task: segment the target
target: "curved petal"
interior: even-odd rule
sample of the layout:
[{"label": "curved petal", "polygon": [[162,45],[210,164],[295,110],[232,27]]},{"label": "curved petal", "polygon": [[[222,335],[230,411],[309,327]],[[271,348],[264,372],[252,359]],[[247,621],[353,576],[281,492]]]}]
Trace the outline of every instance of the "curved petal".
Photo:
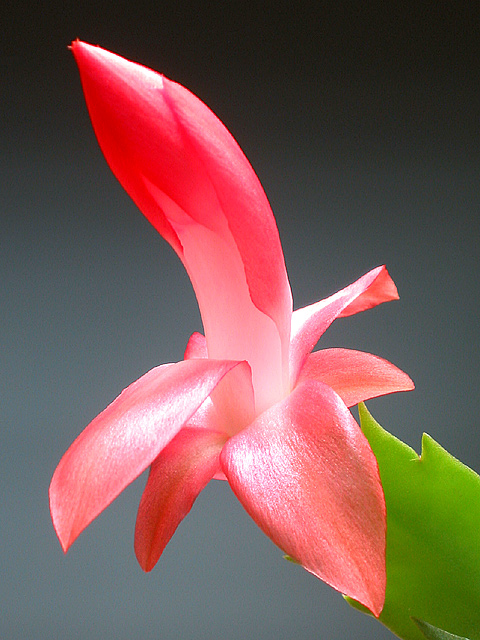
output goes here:
[{"label": "curved petal", "polygon": [[194,332],[190,337],[187,344],[184,355],[184,360],[193,359],[204,358],[208,358],[208,353],[206,340],[204,336],[198,332]]},{"label": "curved petal", "polygon": [[[187,424],[187,427],[204,428],[233,435],[242,429],[254,419],[254,412],[255,408],[253,388],[250,379],[240,374],[236,376],[233,372],[229,375],[230,381],[228,385],[224,382],[219,389],[214,391],[204,402],[192,417]],[[184,356],[185,359],[208,358],[206,339],[201,333],[194,332],[188,341]],[[227,480],[220,468],[214,475],[214,479]]]},{"label": "curved petal", "polygon": [[[184,428],[205,429],[211,431],[215,431],[218,433],[224,433],[228,438],[225,421],[218,411],[211,399],[211,397],[208,397],[187,423]],[[218,480],[226,481],[226,478],[221,468],[218,468],[213,477]]]},{"label": "curved petal", "polygon": [[226,362],[207,360],[190,360],[158,367],[150,371],[123,391],[107,408],[92,421],[78,437],[63,456],[53,476],[49,492],[52,520],[62,547],[66,551],[87,525],[117,497],[121,491],[148,467],[166,445],[192,416],[205,399],[231,370],[239,367],[249,371],[247,363]]},{"label": "curved petal", "polygon": [[292,322],[290,352],[290,385],[294,386],[306,357],[310,353],[321,336],[336,318],[350,315],[373,307],[387,301],[398,299],[398,292],[384,265],[370,271],[355,282],[329,297],[306,307],[296,310],[292,316]]},{"label": "curved petal", "polygon": [[[345,317],[367,310],[385,302],[399,299],[398,291],[385,266],[383,265],[365,274],[365,278],[371,274],[377,274],[373,281],[343,309],[338,317]],[[362,280],[360,277],[359,281],[350,286],[354,286]],[[348,287],[341,291],[346,291]]]},{"label": "curved petal", "polygon": [[[228,379],[224,380],[219,388],[214,390],[190,420],[189,425],[197,427],[203,427],[233,435],[252,422],[255,415],[255,396],[253,388],[251,375],[245,375],[245,368],[240,368],[230,373]],[[208,357],[207,347],[205,337],[197,331],[190,336],[184,355],[185,359],[196,359]]]},{"label": "curved petal", "polygon": [[305,361],[299,376],[299,383],[306,380],[318,380],[333,388],[347,406],[351,407],[367,399],[399,391],[408,391],[414,389],[414,383],[408,375],[389,362],[377,356],[364,352],[346,349],[333,348],[318,351],[310,354]]},{"label": "curved petal", "polygon": [[338,590],[361,602],[378,617],[384,604],[386,575],[385,564],[385,504],[376,460],[365,437],[344,404],[331,388],[319,382],[308,381],[299,385],[290,396],[263,414],[248,428],[229,440],[223,448],[220,459],[225,474],[233,490],[247,511],[274,543],[308,570]]},{"label": "curved petal", "polygon": [[154,567],[167,544],[181,521],[191,509],[196,498],[206,485],[220,469],[219,455],[227,438],[225,434],[203,429],[183,428],[162,451],[152,464],[148,480],[140,502],[135,531],[135,552],[139,563],[144,571],[149,571]]},{"label": "curved petal", "polygon": [[[185,425],[184,429],[190,428],[201,429],[223,433],[228,437],[228,433],[225,427],[227,426],[223,417],[219,413],[216,407],[212,401],[211,397],[208,397],[192,417]],[[226,481],[226,477],[220,467],[216,471],[213,477],[216,479]]]},{"label": "curved petal", "polygon": [[[204,428],[220,432],[225,430],[225,421],[219,413],[217,408],[213,402],[211,397],[208,397],[197,411],[187,423],[187,427]],[[208,354],[206,340],[204,336],[198,332],[194,332],[189,339],[184,355],[184,359],[207,358]],[[219,468],[213,477],[218,480],[227,481],[223,471]],[[254,411],[254,400],[252,395],[253,387],[247,391],[250,398],[252,396],[252,411]],[[238,394],[234,395],[238,398]]]},{"label": "curved petal", "polygon": [[227,129],[201,101],[181,86],[146,68],[99,48],[77,41],[72,46],[79,68],[87,104],[98,141],[111,168],[121,183],[145,215],[178,253],[190,277],[196,293],[204,325],[210,357],[219,359],[248,360],[251,365],[259,408],[263,408],[283,395],[288,385],[288,349],[292,303],[290,290],[277,228],[269,203],[251,166]]}]

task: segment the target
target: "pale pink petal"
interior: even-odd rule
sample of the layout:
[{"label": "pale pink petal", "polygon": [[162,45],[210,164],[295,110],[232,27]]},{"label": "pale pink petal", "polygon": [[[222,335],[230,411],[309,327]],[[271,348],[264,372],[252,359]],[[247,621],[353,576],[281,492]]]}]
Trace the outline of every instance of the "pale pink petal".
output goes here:
[{"label": "pale pink petal", "polygon": [[[218,408],[213,402],[210,395],[203,403],[188,422],[185,427],[200,428],[227,433],[230,426],[226,417],[219,412]],[[202,358],[208,357],[205,337],[195,331],[190,338],[187,345],[184,356],[185,359]],[[251,398],[251,412],[253,417],[254,407],[254,401],[253,388],[250,381],[250,384],[246,390],[248,397]],[[213,477],[219,480],[226,481],[226,477],[221,469],[218,469]],[[244,417],[240,417],[240,421],[242,425],[245,418],[244,410],[246,403],[242,401],[240,408]],[[238,423],[238,416],[235,422]],[[239,397],[236,393],[237,401]],[[249,424],[250,420],[244,424]],[[240,383],[245,385],[244,381]]]},{"label": "pale pink petal", "polygon": [[[218,433],[224,433],[228,438],[228,423],[226,424],[225,418],[221,415],[212,401],[211,397],[208,397],[187,423],[184,428],[206,429],[210,431],[215,431]],[[226,481],[226,477],[220,467],[214,474],[214,478],[219,480]]]},{"label": "pale pink petal", "polygon": [[157,367],[132,384],[86,427],[63,456],[54,474],[50,487],[50,506],[53,523],[62,546],[65,552],[86,526],[117,497],[120,492],[151,464],[165,446],[184,425],[228,373],[238,367],[244,369],[244,374],[248,376],[249,370],[247,363],[241,363],[204,360],[190,360]]},{"label": "pale pink petal", "polygon": [[135,530],[135,551],[139,563],[145,571],[150,571],[155,565],[180,522],[190,510],[197,496],[220,468],[219,454],[227,438],[225,434],[203,429],[183,428],[162,451],[152,464],[148,480],[140,503]]},{"label": "pale pink petal", "polygon": [[355,282],[329,297],[306,307],[296,310],[292,316],[291,342],[290,349],[290,385],[294,386],[305,359],[312,350],[321,336],[336,318],[353,314],[370,308],[387,301],[398,299],[398,292],[384,265],[370,271]]},{"label": "pale pink petal", "polygon": [[101,148],[114,173],[145,215],[176,250],[188,272],[198,299],[208,345],[209,358],[248,360],[252,368],[257,404],[261,410],[282,396],[288,387],[288,349],[292,303],[290,290],[276,224],[265,194],[251,166],[226,128],[202,102],[181,86],[148,69],[99,48],[75,41],[72,46],[80,71],[84,91],[92,122]]},{"label": "pale pink petal", "polygon": [[310,354],[305,361],[299,376],[299,383],[305,380],[318,380],[330,386],[342,399],[345,404],[350,407],[370,398],[400,391],[408,391],[414,389],[414,384],[408,375],[389,362],[377,356],[367,353],[354,350],[334,348],[317,351]]},{"label": "pale pink petal", "polygon": [[208,353],[206,340],[204,336],[198,332],[194,332],[190,337],[185,350],[184,357],[185,360],[192,359],[204,358],[208,358]]},{"label": "pale pink petal", "polygon": [[[230,374],[222,383],[205,401],[189,422],[189,426],[201,427],[223,432],[229,435],[233,435],[242,429],[254,419],[255,413],[255,396],[253,388],[251,375],[245,375],[245,370],[243,366]],[[194,331],[189,340],[184,355],[185,359],[208,358],[206,341],[204,335]]]},{"label": "pale pink petal", "polygon": [[223,470],[233,490],[247,511],[274,543],[308,570],[338,590],[361,602],[378,616],[384,604],[386,575],[385,562],[385,504],[376,460],[365,437],[339,396],[329,387],[319,382],[308,381],[299,385],[290,396],[264,413],[249,427],[229,440],[223,448],[220,458]]}]

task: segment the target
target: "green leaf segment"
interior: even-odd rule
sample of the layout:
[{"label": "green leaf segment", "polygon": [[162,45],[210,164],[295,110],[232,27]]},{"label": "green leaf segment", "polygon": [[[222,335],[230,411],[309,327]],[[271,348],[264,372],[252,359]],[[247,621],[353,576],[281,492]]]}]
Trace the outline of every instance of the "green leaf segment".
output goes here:
[{"label": "green leaf segment", "polygon": [[[402,639],[409,640],[423,640],[427,637],[442,640],[461,638],[480,640],[480,477],[452,456],[428,435],[423,435],[421,456],[408,446],[384,430],[361,403],[359,409],[362,428],[378,461],[387,507],[387,586],[385,604],[379,620]],[[348,597],[348,603],[366,613],[370,612]]]},{"label": "green leaf segment", "polygon": [[463,638],[460,636],[454,635],[437,628],[423,621],[416,618],[412,618],[417,626],[428,640],[468,640],[467,638]]}]

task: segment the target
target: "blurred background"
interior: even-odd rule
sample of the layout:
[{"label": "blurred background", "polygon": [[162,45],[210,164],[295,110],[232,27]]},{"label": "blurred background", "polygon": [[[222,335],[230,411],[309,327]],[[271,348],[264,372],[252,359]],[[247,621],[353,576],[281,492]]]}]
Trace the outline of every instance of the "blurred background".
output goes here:
[{"label": "blurred background", "polygon": [[417,390],[368,402],[369,409],[383,426],[418,450],[424,430],[465,463],[480,472],[479,385],[479,181],[480,175],[478,6],[459,2],[337,2],[135,1],[34,2],[7,0],[3,9],[1,48],[0,203],[0,444],[1,638],[36,639],[257,639],[388,640],[392,633],[346,605],[339,594],[287,561],[248,517],[225,483],[211,482],[178,530],[154,571],[147,575],[138,568],[133,551],[134,521],[145,475],[132,485],[93,523],[64,557],[50,522],[47,493],[51,476],[62,454],[86,424],[126,386],[157,364],[181,359],[187,339],[201,324],[193,292],[176,256],[140,214],[111,174],[94,139],[69,43],[77,37],[144,64],[187,86],[212,108],[236,137],[261,179],[277,219],[297,308],[329,295],[379,264],[386,264],[399,289],[401,300],[335,323],[321,340],[321,346],[345,346],[378,353],[411,374]]}]

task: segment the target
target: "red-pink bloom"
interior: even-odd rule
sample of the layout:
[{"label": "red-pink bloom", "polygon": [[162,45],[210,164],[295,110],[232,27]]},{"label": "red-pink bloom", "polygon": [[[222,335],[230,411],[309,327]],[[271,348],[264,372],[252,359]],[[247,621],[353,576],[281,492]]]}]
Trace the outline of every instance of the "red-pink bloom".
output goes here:
[{"label": "red-pink bloom", "polygon": [[258,179],[236,142],[215,115],[185,88],[148,69],[78,40],[72,46],[80,71],[85,97],[98,141],[113,172],[151,223],[174,248],[190,276],[199,303],[205,335],[192,334],[183,361],[153,369],[121,393],[78,437],[60,461],[50,486],[50,506],[54,526],[65,552],[84,528],[150,465],[150,473],[140,505],[135,532],[135,552],[144,571],[152,569],[175,530],[204,486],[214,477],[226,479],[249,514],[276,545],[310,571],[340,591],[364,603],[377,617],[383,606],[385,591],[385,505],[377,464],[368,443],[347,407],[374,396],[414,388],[410,378],[391,364],[371,354],[342,349],[311,352],[321,335],[337,317],[348,316],[399,296],[384,266],[378,267],[333,296],[292,313],[292,298],[275,220]]}]

